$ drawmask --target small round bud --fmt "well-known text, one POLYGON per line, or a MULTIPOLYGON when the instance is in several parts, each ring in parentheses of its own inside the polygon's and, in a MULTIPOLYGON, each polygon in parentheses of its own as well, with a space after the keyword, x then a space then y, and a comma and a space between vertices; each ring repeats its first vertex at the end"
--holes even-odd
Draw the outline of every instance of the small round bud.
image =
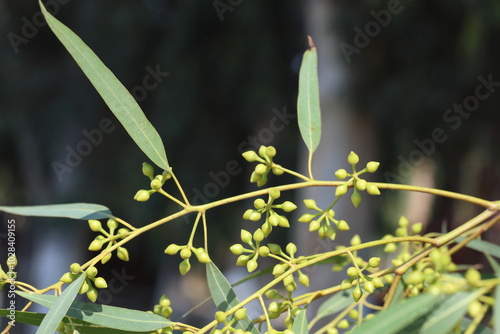
POLYGON ((368 281, 364 283, 363 286, 366 292, 371 293, 375 290, 375 287, 373 283, 374 282, 368 281))
POLYGON ((349 267, 346 272, 349 277, 353 278, 358 276, 358 270, 354 267, 349 267))
POLYGON ((90 279, 92 279, 97 275, 98 269, 93 266, 89 267, 86 271, 86 277, 90 279))
POLYGON ((349 289, 352 287, 352 279, 345 279, 341 282, 340 289, 344 290, 349 289))
POLYGON ((149 200, 150 196, 150 195, 149 191, 141 189, 141 190, 138 191, 134 197, 134 200, 142 202, 149 200))
POLYGON ((360 287, 358 286, 357 286, 353 289, 352 293, 353 299, 354 297, 355 302, 358 302, 361 297, 362 297, 363 293, 360 287))
POLYGON ((188 273, 191 268, 191 266, 189 260, 190 259, 185 259, 179 264, 179 268, 180 274, 184 276, 184 275, 188 273))
POLYGON ((398 224, 400 227, 407 227, 409 225, 409 221, 408 220, 405 216, 401 216, 399 219, 398 224))
POLYGON ((144 162, 142 165, 142 173, 146 176, 152 179, 154 174, 154 168, 148 163, 144 162))
POLYGON ((68 272, 64 274, 63 275, 60 279, 60 281, 64 283, 68 283, 68 284, 73 282, 76 277, 76 275, 69 272, 68 272))
POLYGON ((115 219, 111 218, 107 220, 107 226, 110 231, 114 231, 118 226, 118 222, 115 219))
POLYGON ((388 243, 384 248, 384 252, 388 253, 392 253, 396 251, 397 247, 398 246, 394 243, 388 243))
POLYGON ((96 220, 89 220, 88 222, 89 226, 92 231, 97 232, 102 231, 102 226, 100 221, 96 220))
POLYGON ((98 251, 102 249, 103 242, 99 240, 93 240, 90 245, 89 244, 88 250, 93 251, 98 251))
POLYGON ((177 252, 183 247, 175 244, 170 244, 165 250, 164 252, 169 255, 173 255, 177 254, 177 252))
POLYGON ((96 287, 100 289, 104 289, 108 287, 107 283, 104 278, 100 277, 97 277, 94 281, 95 288, 96 287))
POLYGON ((257 209, 264 209, 262 208, 266 207, 266 202, 261 198, 259 198, 254 201, 254 207, 257 209))
POLYGON ((242 241, 245 243, 250 244, 252 243, 252 234, 249 232, 243 229, 242 228, 240 236, 242 241))
POLYGON ((252 183, 257 182, 262 179, 261 178, 262 176, 258 174, 254 171, 254 173, 253 171, 250 177, 250 182, 252 183))
POLYGON ((269 312, 273 313, 277 313, 281 311, 281 309, 280 304, 276 302, 272 302, 272 304, 271 302, 268 308, 269 312))
POLYGON ((243 253, 244 249, 244 247, 240 244, 235 244, 230 247, 230 251, 235 255, 241 255, 243 253))
POLYGON ((368 194, 373 195, 380 195, 380 191, 377 186, 373 185, 375 184, 368 183, 367 185, 367 189, 366 190, 368 194))
POLYGON ((236 263, 237 266, 243 266, 247 264, 247 263, 251 258, 251 256, 249 255, 240 255, 237 260, 236 263))
POLYGON ((312 210, 314 210, 321 211, 321 210, 317 205, 315 200, 311 199, 306 199, 305 198, 304 203, 307 209, 312 210))
POLYGON ((281 248, 278 244, 270 243, 267 245, 270 250, 272 254, 279 255, 280 255, 282 251, 281 252, 281 248))
POLYGON ((274 276, 278 276, 284 273, 287 269, 288 268, 287 265, 283 264, 278 264, 273 267, 272 275, 273 274, 274 276))
POLYGON ((81 266, 77 263, 73 263, 70 265, 70 269, 73 274, 77 274, 81 272, 81 266))
POLYGON ((269 192, 269 196, 274 200, 280 197, 281 193, 279 189, 275 188, 271 188, 269 192))
POLYGON ((277 153, 275 148, 276 147, 270 146, 266 148, 265 153, 268 157, 272 159, 276 154, 277 153))
POLYGON ((171 302, 169 298, 164 294, 163 294, 160 299, 159 301, 159 305, 163 307, 164 306, 170 306, 171 304, 171 302))
POLYGON ((345 220, 340 220, 338 223, 337 228, 341 231, 346 231, 350 229, 349 225, 348 224, 345 220))
POLYGON ((476 287, 480 285, 479 284, 481 280, 481 275, 477 269, 470 267, 466 272, 465 277, 467 282, 471 285, 476 287))
POLYGON ((150 184, 152 190, 157 191, 162 188, 162 182, 158 179, 156 178, 152 180, 150 184))
POLYGON ((482 306, 481 302, 480 302, 477 300, 473 300, 468 306, 467 311, 470 317, 473 318, 479 314, 481 312, 482 306))
POLYGON ((105 264, 106 263, 111 259, 112 255, 111 251, 110 253, 106 254, 101 260, 101 264, 105 264))
POLYGON ((295 210, 298 207, 295 204, 289 201, 285 201, 282 205, 282 209, 286 212, 290 212, 295 210))
POLYGON ((348 160, 347 160, 349 164, 354 165, 358 163, 359 162, 359 158, 357 154, 352 151, 351 151, 349 155, 348 156, 348 160))
POLYGON ((309 287, 309 277, 305 274, 299 271, 299 274, 298 279, 299 283, 306 287, 309 287))
POLYGON ((81 286, 79 290, 79 294, 84 294, 88 291, 91 286, 92 285, 89 285, 87 280, 85 280, 81 286))
POLYGON ((270 251, 268 247, 267 246, 263 246, 259 248, 258 253, 259 255, 263 257, 267 257, 270 253, 270 251))
POLYGON ((349 322, 345 319, 342 319, 337 325, 338 328, 342 329, 346 329, 350 326, 349 322))
POLYGON ((256 260, 249 260, 246 265, 247 267, 247 271, 250 273, 256 270, 258 266, 258 264, 256 260))
POLYGON ((370 258, 368 263, 370 267, 375 268, 377 268, 379 266, 381 259, 380 257, 373 257, 371 258, 370 258))
POLYGON ((189 259, 190 258, 192 254, 191 250, 187 247, 186 247, 182 249, 180 253, 181 258, 185 259, 189 259))
POLYGON ((249 162, 253 162, 259 159, 258 155, 253 151, 247 151, 242 154, 243 158, 249 162))
POLYGON ((347 188, 348 190, 347 183, 346 185, 345 183, 338 186, 337 187, 335 192, 335 196, 341 196, 347 193, 347 188))
POLYGON ((367 184, 366 180, 362 179, 360 179, 355 182, 355 184, 356 188, 360 191, 364 191, 366 189, 367 185, 367 184))
MULTIPOLYGON (((277 167, 273 167, 272 170, 273 174, 279 176, 283 174, 284 173, 283 169, 277 167)), ((274 165, 276 166, 275 163, 274 165)))
POLYGON ((270 289, 265 292, 266 297, 270 299, 274 299, 280 297, 280 296, 276 289, 270 289))
POLYGON ((423 282, 425 277, 423 273, 420 271, 413 271, 406 277, 405 281, 407 284, 416 285, 417 285, 423 282))
POLYGON ((165 306, 163 307, 162 308, 160 313, 163 317, 167 318, 170 317, 173 311, 171 307, 169 306, 165 306))
POLYGON ((371 161, 369 162, 368 162, 366 166, 366 170, 370 173, 372 173, 376 172, 380 164, 379 162, 371 161))
POLYGON ((257 242, 261 242, 264 238, 264 234, 262 230, 260 228, 256 230, 253 235, 253 239, 257 242))
POLYGON ((335 176, 340 180, 342 180, 346 178, 348 174, 346 173, 348 172, 344 169, 340 169, 335 172, 335 176))
POLYGON ((276 214, 271 214, 269 218, 268 219, 269 224, 272 226, 278 226, 280 222, 280 216, 276 214))
POLYGON ((384 286, 384 284, 380 278, 378 277, 374 277, 372 280, 372 282, 376 288, 380 288, 384 286))
POLYGON ((219 311, 215 313, 215 320, 219 323, 221 323, 225 322, 226 318, 226 316, 224 312, 220 311, 219 311))
POLYGON ((420 223, 416 223, 412 224, 411 229, 413 234, 420 234, 422 232, 423 228, 423 224, 419 222, 420 223))
POLYGON ((120 228, 117 232, 117 234, 123 238, 127 236, 130 231, 126 228, 120 228))
POLYGON ((398 237, 402 237, 407 236, 407 231, 406 227, 400 227, 396 229, 395 234, 398 237))
POLYGON ((309 229, 310 232, 315 231, 317 231, 321 226, 321 222, 318 220, 314 220, 310 222, 309 229))
POLYGON ((248 220, 255 221, 257 221, 261 219, 261 213, 257 211, 253 210, 249 213, 248 218, 248 220))
POLYGON ((200 263, 210 263, 211 261, 209 256, 205 249, 201 248, 195 248, 194 251, 194 253, 197 259, 200 263))
POLYGON ((262 164, 258 164, 255 168, 255 170, 254 170, 256 174, 261 175, 265 174, 267 172, 267 168, 266 165, 265 165, 261 163, 262 164))
POLYGON ((87 291, 86 295, 89 300, 94 303, 97 300, 98 296, 98 292, 95 288, 92 287, 87 291))
POLYGON ((303 214, 298 220, 298 221, 303 223, 307 223, 312 222, 310 221, 316 217, 316 216, 317 215, 313 214, 305 213, 307 214, 303 214))
POLYGON ((123 247, 118 247, 117 252, 117 257, 123 261, 129 261, 129 254, 127 249, 123 247))
POLYGON ((295 244, 293 243, 288 243, 286 247, 286 252, 292 256, 297 252, 297 248, 295 244))
POLYGON ((357 234, 354 236, 353 237, 350 242, 351 246, 353 246, 360 245, 361 243, 361 239, 359 235, 357 234))

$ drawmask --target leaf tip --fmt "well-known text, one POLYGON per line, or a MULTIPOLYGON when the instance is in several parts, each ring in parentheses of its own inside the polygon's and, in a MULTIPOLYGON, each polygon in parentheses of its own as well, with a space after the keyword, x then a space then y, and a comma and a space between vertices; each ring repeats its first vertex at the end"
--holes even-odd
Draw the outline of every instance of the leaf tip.
POLYGON ((315 49, 315 45, 313 40, 311 36, 308 35, 308 42, 310 49, 315 49))

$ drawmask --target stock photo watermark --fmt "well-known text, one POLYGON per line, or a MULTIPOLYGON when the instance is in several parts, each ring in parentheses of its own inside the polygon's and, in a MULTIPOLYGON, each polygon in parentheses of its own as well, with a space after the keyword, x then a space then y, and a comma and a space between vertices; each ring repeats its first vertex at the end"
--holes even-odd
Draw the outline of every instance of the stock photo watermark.
POLYGON ((242 0, 213 0, 212 4, 221 22, 224 21, 224 14, 227 12, 231 12, 244 1, 242 0))
POLYGON ((475 88, 474 93, 465 97, 461 103, 455 103, 443 112, 442 117, 445 126, 439 127, 435 127, 430 133, 429 137, 421 139, 416 138, 414 141, 416 148, 410 152, 406 158, 402 155, 398 156, 399 165, 396 173, 389 171, 385 172, 384 176, 387 182, 404 182, 404 179, 412 175, 416 167, 424 163, 425 157, 429 157, 436 152, 437 146, 445 142, 449 137, 449 132, 458 130, 462 125, 464 120, 469 118, 480 106, 482 101, 487 100, 500 86, 500 81, 494 81, 492 73, 485 77, 481 75, 477 77, 478 83, 475 88))
MULTIPOLYGON (((46 26, 48 24, 45 20, 41 11, 37 11, 30 20, 24 15, 21 19, 22 26, 21 24, 20 34, 10 32, 6 35, 13 49, 16 54, 20 51, 19 47, 24 44, 25 45, 29 43, 29 41, 36 37, 40 29, 46 26)), ((59 11, 60 5, 64 5, 70 2, 72 0, 49 0, 44 4, 48 12, 55 16, 59 11)))
POLYGON ((109 304, 113 301, 113 296, 122 292, 136 276, 131 275, 127 274, 124 267, 119 271, 112 269, 111 273, 113 276, 111 279, 107 280, 108 288, 100 290, 98 295, 97 302, 100 304, 109 304))
POLYGON ((355 35, 352 44, 341 42, 339 46, 342 52, 342 53, 348 64, 352 63, 352 57, 354 54, 358 54, 371 43, 372 39, 377 37, 381 33, 382 29, 387 27, 391 23, 393 16, 401 13, 404 8, 401 4, 400 0, 389 0, 387 3, 386 8, 379 11, 371 10, 370 15, 375 19, 368 22, 364 25, 364 29, 361 29, 358 25, 353 28, 355 35))
POLYGON ((6 316, 10 321, 7 323, 11 326, 15 326, 16 314, 16 296, 15 292, 16 288, 15 284, 17 277, 17 272, 14 270, 17 264, 16 251, 16 223, 15 219, 7 219, 7 243, 6 247, 7 253, 7 272, 2 274, 4 274, 6 279, 6 283, 4 283, 8 285, 7 293, 8 305, 6 308, 10 313, 6 316))
MULTIPOLYGON (((275 135, 276 134, 284 130, 287 125, 290 124, 290 120, 295 119, 297 115, 288 113, 286 105, 281 111, 276 108, 272 110, 274 116, 269 120, 268 127, 261 128, 256 135, 251 135, 249 136, 237 146, 238 153, 241 154, 249 150, 258 150, 261 145, 267 145, 271 143, 275 135)), ((210 171, 209 175, 213 182, 206 183, 202 189, 192 188, 195 195, 192 202, 197 205, 208 202, 219 194, 220 190, 228 186, 232 177, 239 175, 243 170, 240 163, 236 160, 230 160, 226 165, 224 170, 221 170, 217 172, 210 171)))

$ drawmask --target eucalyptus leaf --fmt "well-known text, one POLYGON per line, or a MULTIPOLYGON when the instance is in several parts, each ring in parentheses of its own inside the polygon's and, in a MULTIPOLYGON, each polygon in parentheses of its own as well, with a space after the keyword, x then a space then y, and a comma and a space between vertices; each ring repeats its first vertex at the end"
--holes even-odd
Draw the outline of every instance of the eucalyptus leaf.
POLYGON ((306 310, 304 309, 299 312, 294 321, 292 328, 293 333, 296 334, 307 334, 308 332, 308 323, 306 315, 306 310))
POLYGON ((50 217, 57 217, 88 220, 89 219, 100 219, 112 217, 111 211, 106 207, 98 204, 82 203, 72 203, 70 204, 38 205, 36 206, 0 206, 0 210, 8 213, 25 216, 50 217))
POLYGON ((65 47, 74 59, 108 106, 138 146, 156 165, 165 170, 170 170, 170 168, 162 141, 157 131, 148 120, 137 102, 132 95, 106 66, 102 62, 98 57, 77 35, 66 26, 51 15, 46 9, 41 1, 39 1, 42 12, 49 26, 56 36, 65 47))

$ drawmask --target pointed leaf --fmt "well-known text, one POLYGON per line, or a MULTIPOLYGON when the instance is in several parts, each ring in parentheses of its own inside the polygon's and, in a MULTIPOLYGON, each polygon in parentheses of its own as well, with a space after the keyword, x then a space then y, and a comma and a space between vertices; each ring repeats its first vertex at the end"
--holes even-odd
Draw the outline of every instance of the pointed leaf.
MULTIPOLYGON (((500 258, 500 246, 483 240, 475 239, 467 243, 466 247, 480 252, 487 253, 498 258, 500 258)), ((465 237, 460 236, 455 239, 457 243, 458 242, 465 240, 465 237)))
POLYGON ((493 307, 493 314, 494 330, 495 334, 500 334, 500 287, 498 284, 495 289, 494 296, 495 299, 493 307))
POLYGON ((51 15, 45 8, 41 1, 39 1, 42 12, 50 28, 69 52, 74 59, 108 106, 138 146, 156 165, 165 170, 170 170, 165 151, 162 141, 157 131, 148 120, 135 99, 116 77, 102 62, 92 50, 73 32, 66 26, 51 15))
MULTIPOLYGON (((172 325, 170 321, 165 318, 158 315, 142 311, 128 309, 78 301, 73 301, 67 313, 67 315, 84 321, 90 323, 105 327, 127 331, 142 332, 148 332, 157 330, 172 325)), ((57 298, 50 295, 41 295, 32 293, 16 292, 21 296, 49 308, 53 305, 57 298)))
POLYGON ((18 215, 26 216, 49 217, 59 217, 77 219, 100 219, 112 217, 111 211, 106 207, 101 205, 85 203, 72 203, 70 204, 42 205, 34 206, 0 206, 0 211, 2 211, 18 215))
POLYGON ((496 276, 496 277, 500 277, 500 265, 490 254, 486 253, 484 253, 484 254, 493 270, 496 276))
POLYGON ((61 321, 68 311, 70 306, 76 297, 80 288, 85 280, 86 276, 85 273, 83 273, 65 289, 63 293, 58 297, 54 297, 55 301, 49 311, 44 318, 37 331, 36 334, 52 334, 56 329, 61 321))
POLYGON ((380 312, 373 318, 363 322, 361 325, 353 330, 351 334, 371 334, 376 333, 393 334, 402 333, 402 330, 421 316, 429 313, 440 299, 440 295, 422 294, 403 301, 380 312))
POLYGON ((328 299, 319 307, 316 315, 314 320, 318 320, 322 318, 336 313, 346 308, 346 307, 354 302, 351 294, 349 290, 345 290, 339 292, 332 296, 328 299))
POLYGON ((297 110, 299 127, 301 135, 306 145, 311 153, 315 151, 320 141, 321 135, 321 116, 319 91, 317 57, 317 52, 311 37, 309 37, 310 50, 305 51, 302 62, 299 74, 299 86, 297 110))
MULTIPOLYGON (((78 319, 66 316, 61 320, 66 324, 71 323, 74 327, 79 333, 92 334, 130 334, 130 331, 117 330, 95 325, 78 319)), ((20 323, 27 324, 35 326, 39 326, 46 314, 42 313, 15 311, 14 315, 16 323, 20 323)), ((0 316, 6 317, 10 314, 10 310, 2 309, 0 311, 0 316)))
POLYGON ((306 315, 306 311, 305 309, 301 311, 300 311, 298 315, 296 317, 293 324, 292 330, 294 334, 307 334, 309 333, 308 328, 308 323, 306 315))
MULTIPOLYGON (((237 305, 239 302, 230 284, 222 273, 214 263, 211 262, 206 265, 207 275, 207 279, 210 292, 215 304, 220 311, 226 311, 237 305)), ((255 334, 259 334, 260 333, 255 327, 247 315, 245 318, 237 323, 236 327, 246 331, 250 331, 255 334)))

